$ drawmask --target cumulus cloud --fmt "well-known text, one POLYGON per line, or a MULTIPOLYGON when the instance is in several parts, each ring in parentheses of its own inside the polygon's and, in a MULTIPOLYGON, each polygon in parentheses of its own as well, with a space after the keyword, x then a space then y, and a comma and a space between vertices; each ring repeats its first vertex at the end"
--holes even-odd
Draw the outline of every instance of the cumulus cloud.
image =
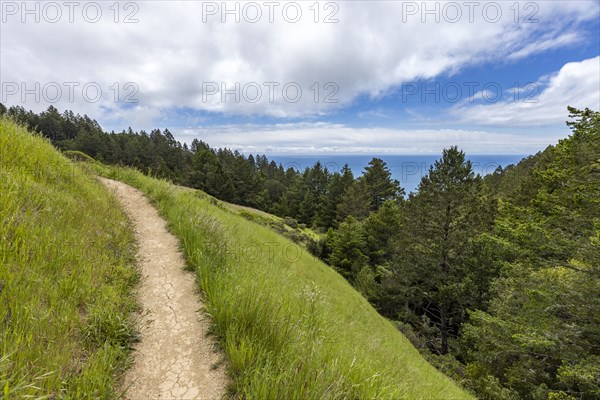
POLYGON ((541 77, 537 83, 530 86, 529 90, 520 90, 520 97, 512 94, 501 100, 490 104, 473 104, 469 102, 465 102, 452 108, 449 112, 465 123, 473 123, 483 125, 498 125, 529 126, 548 125, 562 123, 565 119, 567 105, 582 109, 587 107, 596 110, 600 109, 600 56, 589 59, 565 64, 559 71, 549 76, 541 77))
MULTIPOLYGON (((22 10, 6 9, 6 3, 24 7, 22 2, 3 2, 0 70, 2 83, 26 83, 29 90, 36 84, 77 82, 73 101, 63 93, 55 105, 98 116, 99 120, 139 116, 143 120, 161 117, 166 110, 178 107, 229 114, 299 117, 325 114, 350 104, 359 96, 381 97, 403 82, 455 73, 468 66, 489 61, 518 59, 583 40, 576 24, 597 16, 598 2, 520 2, 516 13, 512 2, 482 2, 472 9, 461 2, 343 2, 319 2, 317 17, 312 2, 299 2, 302 18, 293 24, 294 10, 282 1, 273 12, 273 22, 269 21, 266 3, 257 2, 262 14, 258 23, 248 22, 256 16, 243 2, 227 2, 231 10, 237 4, 241 19, 237 24, 234 14, 225 14, 226 22, 222 23, 222 2, 161 1, 120 3, 117 16, 111 2, 100 2, 102 18, 94 24, 82 17, 85 1, 76 9, 72 23, 68 20, 64 6, 61 20, 51 24, 43 14, 38 24, 28 14, 24 24, 22 10), (82 95, 83 86, 91 82, 101 88, 103 95, 91 102, 82 95), (208 15, 206 6, 212 4, 218 8, 217 13, 208 15), (324 19, 332 14, 338 22, 324 23, 324 19), (122 23, 128 15, 138 23, 122 23), (138 103, 126 103, 127 96, 138 103), (223 98, 222 89, 231 90, 223 98), (124 86, 131 81, 137 86, 124 86), (525 4, 535 4, 532 10, 525 4)), ((9 97, 3 86, 4 101, 39 110, 47 107, 46 99, 36 102, 31 94, 21 98, 22 90, 9 97)))

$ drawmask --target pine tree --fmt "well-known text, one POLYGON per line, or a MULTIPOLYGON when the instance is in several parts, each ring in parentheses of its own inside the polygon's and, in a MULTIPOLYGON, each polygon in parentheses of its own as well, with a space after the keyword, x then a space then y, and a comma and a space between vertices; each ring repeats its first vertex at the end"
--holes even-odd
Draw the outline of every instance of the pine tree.
MULTIPOLYGON (((491 305, 485 310, 477 310, 471 313, 469 322, 463 326, 462 343, 469 348, 467 369, 470 381, 486 382, 493 378, 523 399, 549 398, 562 399, 598 399, 600 394, 600 207, 600 112, 569 108, 573 135, 527 161, 526 176, 521 177, 534 191, 510 192, 500 208, 492 237, 501 247, 494 253, 503 266, 502 275, 493 284, 491 305)), ((481 383, 474 387, 483 392, 485 385, 481 383)))
POLYGON ((322 205, 319 210, 316 221, 318 226, 320 226, 326 229, 330 227, 338 227, 338 221, 336 220, 337 212, 337 207, 349 187, 353 184, 354 178, 350 168, 347 163, 340 172, 335 172, 330 178, 326 193, 322 200, 322 205))
POLYGON ((329 179, 329 174, 326 168, 324 168, 320 162, 316 162, 312 168, 307 168, 302 178, 303 182, 303 197, 300 206, 300 212, 298 220, 308 225, 312 225, 318 220, 317 215, 321 211, 326 193, 329 179))
POLYGON ((400 200, 405 193, 397 180, 393 179, 390 171, 385 162, 378 158, 373 158, 365 169, 363 177, 368 191, 371 197, 371 202, 370 206, 371 211, 375 211, 379 209, 386 200, 400 200))
POLYGON ((337 206, 336 214, 338 222, 342 221, 349 216, 353 216, 358 219, 361 220, 367 217, 372 207, 372 197, 366 184, 365 180, 361 177, 353 182, 353 184, 349 186, 342 197, 341 201, 337 206))
POLYGON ((365 242, 365 252, 369 258, 372 266, 388 267, 397 244, 396 242, 402 230, 401 213, 401 209, 397 202, 388 199, 377 211, 372 213, 364 220, 365 242))
POLYGON ((394 279, 407 307, 415 314, 428 320, 439 332, 439 345, 433 349, 442 354, 448 353, 448 342, 466 316, 466 308, 472 304, 472 298, 476 296, 474 283, 483 278, 485 271, 480 271, 472 260, 475 254, 474 239, 490 225, 489 215, 484 212, 484 205, 480 197, 480 177, 474 175, 470 161, 466 161, 464 153, 453 147, 443 151, 443 157, 430 167, 429 174, 421 179, 417 194, 412 194, 406 206, 405 229, 397 263, 394 269, 394 279))
POLYGON ((350 216, 341 223, 338 230, 330 234, 328 246, 330 250, 328 263, 340 272, 347 279, 352 282, 355 277, 362 268, 368 264, 368 258, 364 253, 365 239, 362 224, 352 216, 350 216))

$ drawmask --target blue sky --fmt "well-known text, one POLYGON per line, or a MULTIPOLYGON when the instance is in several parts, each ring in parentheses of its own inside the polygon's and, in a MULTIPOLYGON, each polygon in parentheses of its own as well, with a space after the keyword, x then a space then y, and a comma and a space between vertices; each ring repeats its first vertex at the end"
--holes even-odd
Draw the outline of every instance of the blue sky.
POLYGON ((0 64, 1 102, 41 111, 50 105, 92 116, 107 130, 169 128, 178 139, 189 142, 196 137, 214 146, 226 146, 246 152, 276 154, 438 154, 443 147, 456 144, 472 154, 525 154, 538 151, 566 136, 567 105, 600 109, 600 3, 596 1, 475 2, 472 9, 463 2, 416 2, 404 1, 276 2, 277 8, 269 10, 264 2, 229 2, 225 11, 220 2, 181 1, 121 2, 118 16, 108 3, 81 2, 101 9, 95 22, 79 8, 67 19, 67 9, 47 10, 42 2, 30 2, 30 8, 39 12, 38 21, 23 11, 19 2, 2 3, 2 24, 0 28, 0 64), (91 101, 80 88, 100 88, 103 92, 91 101), (67 95, 67 85, 77 85, 72 98, 67 95), (223 89, 231 93, 222 97, 223 89))

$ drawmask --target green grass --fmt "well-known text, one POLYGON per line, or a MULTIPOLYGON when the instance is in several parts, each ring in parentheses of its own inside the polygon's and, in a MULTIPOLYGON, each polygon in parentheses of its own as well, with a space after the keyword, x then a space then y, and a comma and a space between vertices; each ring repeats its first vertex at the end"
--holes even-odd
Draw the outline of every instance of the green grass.
POLYGON ((127 366, 129 346, 136 336, 127 318, 136 306, 131 291, 138 274, 133 266, 135 250, 133 233, 128 221, 110 194, 92 176, 61 155, 44 139, 36 137, 9 120, 0 117, 0 398, 43 398, 112 399, 118 395, 115 388, 119 373, 127 366))
POLYGON ((308 246, 310 241, 320 241, 321 235, 304 225, 299 224, 292 218, 287 217, 285 218, 279 217, 260 210, 249 207, 237 205, 215 199, 218 203, 223 205, 230 210, 249 220, 268 227, 285 237, 295 242, 308 246))
POLYGON ((231 380, 231 394, 238 398, 259 399, 470 399, 470 395, 462 390, 452 381, 427 363, 409 342, 391 323, 380 316, 360 294, 332 269, 313 257, 300 246, 282 237, 267 227, 248 220, 202 193, 176 187, 166 182, 149 178, 136 171, 95 165, 95 169, 103 175, 123 181, 141 190, 154 202, 180 241, 189 266, 196 272, 199 284, 204 293, 206 312, 213 318, 213 329, 228 357, 231 380))

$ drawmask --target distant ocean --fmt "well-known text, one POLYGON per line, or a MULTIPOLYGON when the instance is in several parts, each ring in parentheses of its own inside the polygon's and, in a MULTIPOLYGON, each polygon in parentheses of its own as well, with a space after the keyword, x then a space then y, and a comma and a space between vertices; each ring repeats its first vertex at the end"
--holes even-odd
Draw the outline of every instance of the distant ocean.
MULTIPOLYGON (((292 167, 301 171, 319 161, 331 172, 340 171, 345 163, 349 165, 355 177, 362 175, 364 168, 373 157, 378 157, 386 162, 394 179, 400 181, 402 187, 409 193, 416 190, 421 179, 428 171, 431 164, 442 156, 438 155, 387 155, 383 156, 363 155, 334 155, 312 156, 302 156, 266 155, 269 159, 283 165, 285 169, 292 167)), ((520 155, 474 155, 467 157, 473 164, 475 173, 482 175, 493 173, 498 166, 505 167, 511 164, 516 164, 526 156, 520 155)))

